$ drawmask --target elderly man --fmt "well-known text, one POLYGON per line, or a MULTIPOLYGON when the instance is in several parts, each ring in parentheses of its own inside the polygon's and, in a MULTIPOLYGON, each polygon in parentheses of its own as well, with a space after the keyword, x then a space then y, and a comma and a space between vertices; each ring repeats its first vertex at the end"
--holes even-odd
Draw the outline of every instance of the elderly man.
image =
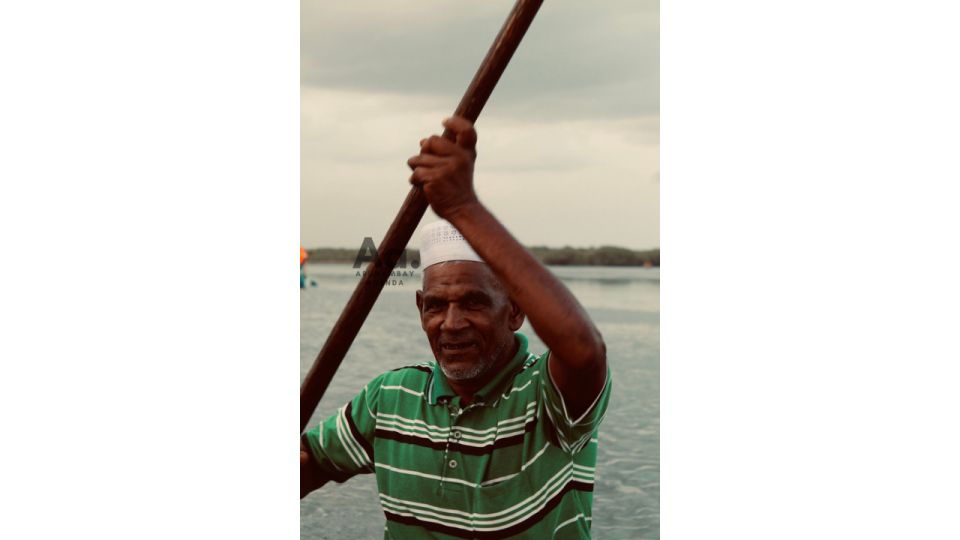
POLYGON ((412 170, 411 183, 421 185, 433 210, 445 220, 426 227, 422 247, 423 289, 415 295, 421 323, 436 361, 404 367, 379 375, 338 412, 304 435, 301 442, 301 497, 330 480, 341 482, 358 473, 376 473, 380 501, 386 517, 385 538, 589 538, 598 428, 606 408, 611 386, 603 339, 581 306, 561 282, 531 255, 478 200, 472 185, 477 135, 470 121, 454 116, 442 124, 455 134, 455 142, 435 135, 420 142, 421 153, 407 161, 412 170), (527 351, 527 338, 517 332, 526 317, 549 350, 540 357, 527 351))

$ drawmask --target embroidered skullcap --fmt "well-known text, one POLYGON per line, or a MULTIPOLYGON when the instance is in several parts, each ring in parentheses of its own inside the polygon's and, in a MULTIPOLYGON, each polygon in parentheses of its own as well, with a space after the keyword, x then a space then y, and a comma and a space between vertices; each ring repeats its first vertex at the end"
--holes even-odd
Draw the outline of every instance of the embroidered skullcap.
POLYGON ((429 224, 422 229, 420 253, 421 268, 425 268, 438 263, 450 261, 468 261, 483 262, 459 231, 448 222, 443 219, 429 224))

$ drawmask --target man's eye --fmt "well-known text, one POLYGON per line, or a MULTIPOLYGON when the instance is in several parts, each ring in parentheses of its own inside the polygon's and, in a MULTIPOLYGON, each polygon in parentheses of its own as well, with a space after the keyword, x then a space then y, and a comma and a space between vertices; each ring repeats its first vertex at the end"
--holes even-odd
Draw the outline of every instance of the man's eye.
POLYGON ((425 311, 429 313, 436 313, 442 311, 442 307, 440 304, 434 303, 429 303, 425 305, 425 311))

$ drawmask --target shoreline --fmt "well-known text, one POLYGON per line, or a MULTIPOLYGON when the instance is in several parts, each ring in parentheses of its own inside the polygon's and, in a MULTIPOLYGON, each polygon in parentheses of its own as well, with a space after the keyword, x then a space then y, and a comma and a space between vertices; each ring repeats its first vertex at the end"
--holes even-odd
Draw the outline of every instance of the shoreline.
MULTIPOLYGON (((601 266, 624 267, 660 267, 660 247, 645 250, 634 250, 613 246, 606 246, 583 248, 566 247, 560 248, 553 248, 542 246, 526 247, 541 263, 550 266, 601 266)), ((353 265, 359 258, 368 263, 377 254, 373 251, 360 251, 348 248, 308 248, 308 263, 316 263, 331 264, 344 263, 353 265)), ((418 249, 407 249, 403 260, 412 262, 420 260, 418 249)))

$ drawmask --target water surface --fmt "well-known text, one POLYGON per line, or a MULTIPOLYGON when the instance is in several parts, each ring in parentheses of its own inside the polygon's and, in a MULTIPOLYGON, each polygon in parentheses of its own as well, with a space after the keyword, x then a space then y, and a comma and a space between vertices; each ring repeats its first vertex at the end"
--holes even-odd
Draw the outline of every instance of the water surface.
MULTIPOLYGON (((593 537, 600 539, 659 539, 659 269, 599 267, 551 267, 582 303, 604 336, 614 384, 607 415, 601 427, 593 510, 593 537)), ((405 275, 397 275, 383 291, 310 422, 311 427, 352 398, 373 376, 396 367, 434 359, 420 326, 414 296, 422 277, 421 271, 408 269, 405 275)), ((382 539, 384 519, 377 495, 374 475, 360 475, 343 484, 330 483, 301 502, 301 539, 382 539)), ((301 293, 301 381, 304 377, 359 279, 349 264, 307 264, 308 281, 316 283, 301 293)), ((520 330, 530 338, 530 351, 540 354, 545 348, 528 323, 520 330)))

